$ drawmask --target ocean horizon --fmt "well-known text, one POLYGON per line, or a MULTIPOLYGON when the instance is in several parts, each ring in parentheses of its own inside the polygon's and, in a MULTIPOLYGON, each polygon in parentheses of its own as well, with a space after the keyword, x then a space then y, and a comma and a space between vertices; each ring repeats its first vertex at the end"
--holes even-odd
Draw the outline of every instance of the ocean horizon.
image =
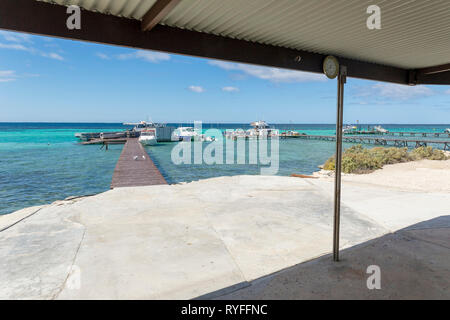
MULTIPOLYGON (((0 214, 6 214, 26 207, 45 204, 71 196, 80 196, 99 193, 109 190, 113 171, 122 149, 122 145, 111 145, 107 152, 98 145, 80 145, 74 133, 81 132, 95 132, 131 129, 133 126, 125 126, 121 123, 11 122, 0 122, 0 207, 0 214)), ((171 153, 174 143, 167 142, 145 148, 168 183, 178 183, 223 176, 260 174, 261 165, 251 164, 189 164, 174 165, 171 160, 171 153)), ((279 144, 279 169, 277 175, 286 176, 293 174, 310 174, 319 170, 318 166, 324 163, 335 151, 335 143, 330 141, 291 139, 280 139, 279 144)), ((294 130, 308 134, 331 135, 335 133, 335 124, 307 124, 289 123, 281 124, 273 123, 274 128, 281 130, 294 130)), ((450 125, 434 124, 384 124, 383 127, 391 131, 420 132, 439 132, 445 130, 450 125)), ((203 130, 214 128, 222 131, 227 129, 250 128, 250 123, 203 123, 203 130)), ((191 122, 175 123, 166 123, 173 126, 193 126, 191 122)), ((363 128, 369 124, 359 124, 363 128)), ((344 148, 352 145, 344 143, 344 148)))

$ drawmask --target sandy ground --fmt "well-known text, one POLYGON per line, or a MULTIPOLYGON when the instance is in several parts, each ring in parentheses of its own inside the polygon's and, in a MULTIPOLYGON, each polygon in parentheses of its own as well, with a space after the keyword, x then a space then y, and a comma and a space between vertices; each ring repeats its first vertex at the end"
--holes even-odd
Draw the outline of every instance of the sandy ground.
MULTIPOLYGON (((349 182, 357 184, 366 185, 380 186, 391 189, 395 189, 408 191, 429 192, 439 192, 450 193, 450 160, 441 161, 427 160, 416 161, 390 165, 386 165, 381 169, 368 174, 343 174, 342 180, 344 184, 349 182)), ((333 179, 333 174, 329 171, 321 170, 313 175, 325 179, 333 179)))

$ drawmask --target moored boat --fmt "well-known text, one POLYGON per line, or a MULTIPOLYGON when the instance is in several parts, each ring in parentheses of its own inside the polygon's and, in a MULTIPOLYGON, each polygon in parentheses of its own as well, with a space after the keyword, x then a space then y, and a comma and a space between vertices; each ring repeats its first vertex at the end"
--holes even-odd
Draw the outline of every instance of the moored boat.
POLYGON ((145 130, 152 129, 156 129, 156 136, 157 142, 168 142, 172 141, 172 135, 175 128, 170 126, 168 126, 164 123, 159 123, 143 121, 141 121, 137 123, 125 123, 122 125, 130 126, 134 126, 132 130, 132 132, 137 132, 137 134, 145 130))
POLYGON ((258 121, 253 122, 249 125, 253 126, 253 128, 246 131, 246 134, 247 138, 259 138, 278 137, 279 135, 279 131, 275 129, 268 125, 265 121, 260 120, 258 121))
POLYGON ((389 131, 383 128, 379 125, 378 126, 374 126, 374 129, 376 133, 383 133, 381 134, 389 133, 389 131))
POLYGON ((97 139, 100 138, 100 132, 91 133, 87 132, 83 132, 81 133, 75 133, 75 137, 83 141, 88 141, 93 139, 97 139))
POLYGON ((172 141, 191 141, 196 139, 199 135, 195 130, 193 127, 179 127, 173 131, 171 138, 172 141))
POLYGON ((353 125, 346 125, 343 129, 343 133, 345 134, 349 134, 357 131, 357 127, 353 125))
POLYGON ((145 129, 140 131, 140 133, 139 142, 144 145, 153 145, 157 144, 156 128, 151 128, 149 129, 145 129))
POLYGON ((100 138, 103 139, 115 139, 126 138, 127 136, 127 132, 125 131, 121 132, 104 132, 100 133, 100 138))

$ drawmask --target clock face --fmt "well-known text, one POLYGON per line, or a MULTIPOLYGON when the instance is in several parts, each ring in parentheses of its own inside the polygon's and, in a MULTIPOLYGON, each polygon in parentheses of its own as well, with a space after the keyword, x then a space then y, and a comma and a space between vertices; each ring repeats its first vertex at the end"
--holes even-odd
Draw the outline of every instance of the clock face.
POLYGON ((335 79, 338 74, 339 70, 339 64, 336 58, 332 56, 328 56, 324 61, 323 66, 323 70, 327 77, 331 79, 335 79))

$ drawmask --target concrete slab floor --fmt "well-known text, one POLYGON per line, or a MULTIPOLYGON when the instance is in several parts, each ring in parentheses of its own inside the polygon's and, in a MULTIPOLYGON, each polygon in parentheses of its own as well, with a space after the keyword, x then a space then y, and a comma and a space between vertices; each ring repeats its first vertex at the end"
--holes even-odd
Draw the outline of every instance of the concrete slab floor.
POLYGON ((340 262, 333 262, 329 255, 300 264, 272 275, 255 280, 247 287, 228 294, 212 293, 208 296, 218 299, 370 299, 450 299, 450 216, 445 216, 395 232, 342 251, 340 262), (367 286, 367 278, 373 274, 367 274, 367 267, 376 264, 380 269, 381 288, 369 290, 367 286))
MULTIPOLYGON (((326 191, 329 185, 296 178, 269 176, 236 176, 208 179, 186 184, 114 189, 91 197, 62 201, 34 210, 27 210, 12 214, 3 223, 9 227, 0 232, 0 299, 189 299, 213 293, 228 294, 238 288, 243 298, 252 291, 253 298, 264 298, 275 293, 255 293, 256 284, 264 282, 265 276, 329 253, 332 247, 332 198, 326 191)), ((422 213, 417 210, 412 213, 389 205, 378 207, 384 213, 362 206, 360 200, 344 191, 344 202, 342 209, 341 248, 348 248, 424 220, 442 215, 440 210, 422 213)), ((437 255, 435 276, 445 276, 449 264, 446 243, 448 239, 440 232, 428 231, 420 226, 420 230, 409 229, 400 234, 388 235, 401 244, 391 247, 391 256, 398 255, 398 263, 410 264, 423 250, 437 255), (407 239, 419 244, 413 249, 407 239)), ((383 246, 375 246, 371 255, 353 254, 354 247, 343 254, 343 261, 334 266, 326 256, 322 269, 329 270, 329 279, 311 269, 311 277, 316 276, 314 291, 319 293, 314 297, 329 298, 340 296, 331 289, 341 279, 360 272, 373 257, 381 264, 390 259, 383 246), (331 270, 340 270, 339 266, 348 272, 332 274, 331 270), (349 263, 360 263, 360 269, 351 266, 345 267, 349 263)), ((380 188, 360 190, 368 200, 380 196, 383 192, 380 188)), ((402 196, 417 201, 426 201, 421 194, 405 192, 402 196)), ((302 298, 293 288, 284 292, 284 298, 302 298)), ((427 266, 423 260, 411 273, 419 270, 425 275, 427 266)), ((437 199, 433 205, 445 207, 446 198, 437 199)), ((287 282, 287 277, 273 288, 282 294, 281 284, 287 282)), ((442 222, 430 222, 427 226, 442 228, 442 222)), ((430 297, 435 297, 438 291, 430 291, 430 297)), ((381 268, 395 267, 394 262, 381 268)))

